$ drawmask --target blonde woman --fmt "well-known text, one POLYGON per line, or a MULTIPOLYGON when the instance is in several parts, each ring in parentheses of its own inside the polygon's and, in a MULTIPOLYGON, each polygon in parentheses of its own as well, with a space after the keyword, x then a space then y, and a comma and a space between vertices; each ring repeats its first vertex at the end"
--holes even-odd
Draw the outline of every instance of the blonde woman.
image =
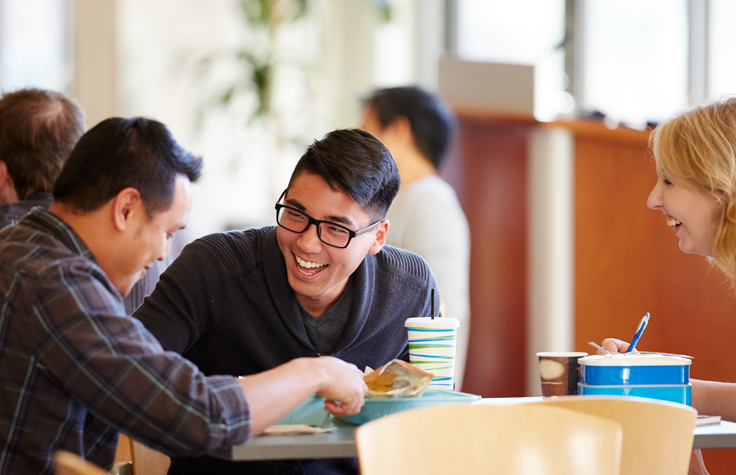
MULTIPOLYGON (((672 226, 682 252, 704 255, 730 278, 736 289, 736 97, 730 97, 684 112, 661 124, 652 132, 651 141, 657 169, 657 182, 647 201, 648 208, 663 211, 668 225, 672 226)), ((725 420, 736 421, 736 384, 692 380, 692 405, 702 414, 719 414, 725 420)), ((603 347, 612 352, 625 352, 630 344, 610 338, 603 341, 603 347)), ((691 464, 691 473, 705 473, 700 452, 696 451, 691 464)))

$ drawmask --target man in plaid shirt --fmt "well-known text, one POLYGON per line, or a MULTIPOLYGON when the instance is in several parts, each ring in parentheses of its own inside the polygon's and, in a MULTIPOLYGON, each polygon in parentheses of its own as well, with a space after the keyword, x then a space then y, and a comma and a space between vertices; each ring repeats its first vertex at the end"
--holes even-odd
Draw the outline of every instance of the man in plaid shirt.
POLYGON ((339 416, 358 412, 366 388, 359 369, 334 358, 301 358, 244 379, 231 376, 205 376, 195 365, 173 352, 166 352, 137 319, 126 316, 121 299, 153 264, 169 255, 172 234, 185 226, 191 204, 190 184, 199 180, 203 161, 181 148, 163 125, 153 120, 112 118, 102 122, 85 134, 73 150, 54 187, 54 204, 47 210, 35 209, 16 224, 0 232, 0 473, 20 474, 53 473, 52 456, 57 449, 69 450, 107 469, 112 466, 119 430, 170 455, 199 455, 241 442, 276 421, 313 392, 328 399, 326 408, 339 416))

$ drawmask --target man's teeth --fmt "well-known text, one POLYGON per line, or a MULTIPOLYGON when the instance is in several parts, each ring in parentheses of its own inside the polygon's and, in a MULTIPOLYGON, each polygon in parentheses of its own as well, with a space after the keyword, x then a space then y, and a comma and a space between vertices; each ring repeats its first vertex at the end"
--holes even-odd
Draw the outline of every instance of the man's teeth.
POLYGON ((667 222, 668 226, 675 226, 681 224, 681 222, 675 219, 670 217, 671 218, 667 218, 667 222))
POLYGON ((295 255, 295 257, 299 265, 306 268, 317 268, 327 265, 325 264, 320 264, 306 261, 302 259, 295 255))

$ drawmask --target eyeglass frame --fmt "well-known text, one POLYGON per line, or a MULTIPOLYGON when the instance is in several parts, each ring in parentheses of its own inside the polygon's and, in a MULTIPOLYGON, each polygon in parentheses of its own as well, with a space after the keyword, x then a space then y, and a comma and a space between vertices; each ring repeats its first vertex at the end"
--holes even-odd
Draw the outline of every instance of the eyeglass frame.
POLYGON ((299 234, 303 233, 308 230, 311 225, 314 224, 317 230, 318 237, 321 242, 329 246, 339 249, 346 249, 352 240, 352 239, 368 232, 377 227, 384 219, 381 219, 367 226, 356 231, 354 231, 340 224, 325 220, 318 220, 310 216, 304 212, 294 207, 278 203, 280 201, 284 198, 288 190, 285 190, 275 205, 277 225, 291 232, 299 234), (323 240, 321 236, 320 225, 323 223, 327 223, 345 230, 348 234, 348 239, 346 245, 341 247, 331 244, 323 240), (279 215, 282 209, 286 208, 295 211, 305 216, 308 220, 307 224, 302 231, 295 231, 284 226, 279 221, 279 215))

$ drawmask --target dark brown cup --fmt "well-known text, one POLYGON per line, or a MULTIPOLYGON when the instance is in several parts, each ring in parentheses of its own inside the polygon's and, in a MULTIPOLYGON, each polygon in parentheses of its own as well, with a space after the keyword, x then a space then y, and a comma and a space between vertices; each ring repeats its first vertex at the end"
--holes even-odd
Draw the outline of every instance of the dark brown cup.
POLYGON ((554 396, 577 395, 578 391, 577 385, 579 381, 579 368, 578 359, 589 355, 584 352, 541 352, 537 354, 539 361, 539 365, 542 393, 544 397, 554 396))

